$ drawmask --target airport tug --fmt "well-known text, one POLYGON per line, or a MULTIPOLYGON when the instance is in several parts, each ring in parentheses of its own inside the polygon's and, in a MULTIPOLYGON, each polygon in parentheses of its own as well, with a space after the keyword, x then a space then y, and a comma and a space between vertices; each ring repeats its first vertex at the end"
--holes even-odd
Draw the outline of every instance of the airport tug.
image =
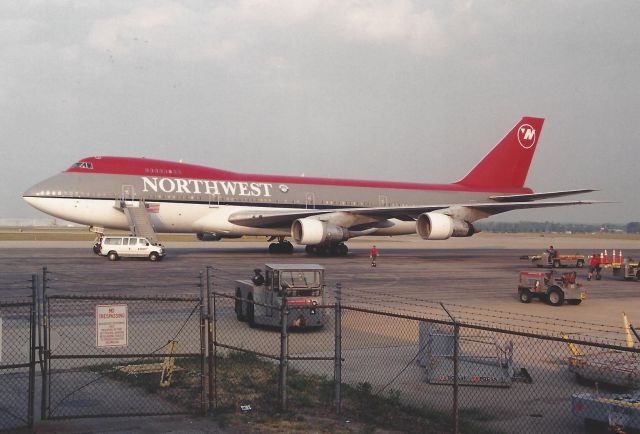
POLYGON ((326 312, 318 306, 326 305, 326 301, 324 277, 324 267, 316 264, 265 264, 264 277, 259 269, 254 270, 256 274, 251 280, 237 280, 235 294, 236 298, 235 305, 236 318, 240 321, 245 321, 252 327, 256 325, 273 326, 281 326, 281 312, 283 305, 288 307, 287 323, 289 328, 320 328, 326 323, 326 312))
POLYGON ((553 306, 561 306, 565 301, 569 304, 576 305, 580 304, 586 297, 586 292, 581 284, 576 282, 576 272, 564 272, 560 274, 553 271, 520 271, 519 276, 518 293, 521 303, 529 303, 533 298, 537 298, 553 306))

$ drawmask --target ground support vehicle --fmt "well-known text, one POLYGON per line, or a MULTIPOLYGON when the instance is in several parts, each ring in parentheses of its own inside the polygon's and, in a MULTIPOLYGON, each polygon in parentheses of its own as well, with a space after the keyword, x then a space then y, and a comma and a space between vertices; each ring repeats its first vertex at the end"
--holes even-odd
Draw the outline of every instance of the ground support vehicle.
POLYGON ((521 303, 529 303, 532 299, 537 298, 554 306, 561 306, 565 301, 569 304, 576 305, 580 304, 586 297, 586 293, 581 284, 576 283, 576 272, 565 272, 559 275, 554 270, 539 272, 523 271, 519 273, 518 295, 521 303))
POLYGON ((542 254, 530 256, 529 257, 533 264, 540 268, 545 268, 543 267, 551 268, 570 267, 583 268, 587 258, 583 255, 577 254, 557 254, 551 259, 548 252, 543 252, 542 254))
POLYGON ((281 310, 285 304, 288 308, 288 328, 298 328, 321 327, 325 324, 327 316, 325 310, 317 307, 326 304, 324 277, 324 267, 316 264, 265 264, 265 270, 264 283, 258 285, 251 280, 237 280, 235 294, 236 298, 235 309, 237 320, 246 321, 249 325, 280 326, 281 320, 281 310))
POLYGON ((99 241, 99 254, 102 256, 107 256, 110 261, 115 261, 123 257, 136 257, 147 258, 152 261, 157 261, 162 259, 166 254, 166 249, 160 244, 153 243, 146 238, 131 236, 105 235, 99 241))
POLYGON ((587 429, 597 429, 597 432, 630 432, 627 430, 640 430, 640 391, 636 390, 635 392, 624 394, 609 394, 605 395, 586 393, 576 393, 571 396, 573 414, 584 421, 587 429))
MULTIPOLYGON (((458 338, 458 384, 468 386, 497 387, 510 387, 513 382, 517 381, 531 383, 532 379, 525 368, 515 369, 513 361, 513 343, 509 341, 501 345, 495 338, 482 335, 465 335, 458 338)), ((431 384, 453 384, 455 379, 454 372, 454 356, 455 338, 453 327, 422 321, 419 325, 419 351, 417 365, 426 369, 426 381, 431 384)))
POLYGON ((639 280, 640 282, 640 267, 638 262, 630 259, 625 259, 619 268, 613 268, 613 275, 621 277, 624 280, 632 281, 639 280))
POLYGON ((569 359, 569 371, 574 373, 579 380, 586 380, 630 389, 635 388, 640 388, 640 357, 637 353, 617 351, 600 351, 600 352, 589 354, 573 354, 569 359))

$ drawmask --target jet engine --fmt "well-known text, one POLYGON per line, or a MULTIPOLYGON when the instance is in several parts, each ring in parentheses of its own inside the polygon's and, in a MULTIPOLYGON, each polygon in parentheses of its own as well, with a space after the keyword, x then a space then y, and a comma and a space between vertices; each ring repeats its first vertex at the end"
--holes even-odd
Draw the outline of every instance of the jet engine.
POLYGON ((444 240, 453 237, 465 237, 472 236, 476 231, 471 223, 461 220, 455 220, 445 214, 435 213, 423 213, 418 218, 416 225, 416 230, 419 236, 426 240, 444 240))
POLYGON ((308 245, 314 245, 321 244, 325 242, 339 242, 344 241, 350 238, 348 229, 317 220, 318 219, 303 218, 295 221, 292 225, 291 232, 292 236, 297 244, 308 245))

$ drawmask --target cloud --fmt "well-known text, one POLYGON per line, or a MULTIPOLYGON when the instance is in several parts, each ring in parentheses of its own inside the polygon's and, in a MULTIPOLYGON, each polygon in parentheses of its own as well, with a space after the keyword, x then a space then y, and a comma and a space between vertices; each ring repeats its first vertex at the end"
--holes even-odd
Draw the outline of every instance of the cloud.
POLYGON ((400 49, 412 50, 414 54, 429 55, 440 53, 450 48, 453 43, 464 43, 464 36, 473 32, 473 7, 470 1, 455 1, 431 8, 409 0, 390 2, 376 0, 366 1, 311 0, 307 1, 244 0, 235 3, 213 4, 205 3, 200 7, 172 2, 150 2, 95 21, 88 37, 87 46, 94 49, 105 50, 121 55, 145 55, 168 56, 181 60, 225 59, 270 42, 277 45, 287 39, 304 44, 306 39, 317 37, 349 43, 369 44, 374 47, 380 44, 391 44, 400 49), (281 40, 274 39, 274 35, 279 35, 281 40))
POLYGON ((343 14, 333 17, 342 24, 345 36, 365 41, 396 43, 405 43, 421 52, 438 52, 446 46, 446 36, 441 22, 433 11, 428 9, 418 10, 412 2, 407 0, 392 2, 350 2, 345 5, 343 14))

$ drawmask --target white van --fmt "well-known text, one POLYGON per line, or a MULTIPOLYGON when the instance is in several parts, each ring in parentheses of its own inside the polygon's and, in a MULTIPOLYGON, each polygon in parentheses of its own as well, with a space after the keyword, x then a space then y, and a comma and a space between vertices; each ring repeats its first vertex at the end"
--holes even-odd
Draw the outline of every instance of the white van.
POLYGON ((153 244, 148 239, 144 238, 128 236, 104 236, 100 243, 100 255, 108 257, 110 261, 115 261, 122 257, 147 257, 152 261, 156 261, 161 259, 165 256, 166 252, 163 246, 159 244, 153 244))

